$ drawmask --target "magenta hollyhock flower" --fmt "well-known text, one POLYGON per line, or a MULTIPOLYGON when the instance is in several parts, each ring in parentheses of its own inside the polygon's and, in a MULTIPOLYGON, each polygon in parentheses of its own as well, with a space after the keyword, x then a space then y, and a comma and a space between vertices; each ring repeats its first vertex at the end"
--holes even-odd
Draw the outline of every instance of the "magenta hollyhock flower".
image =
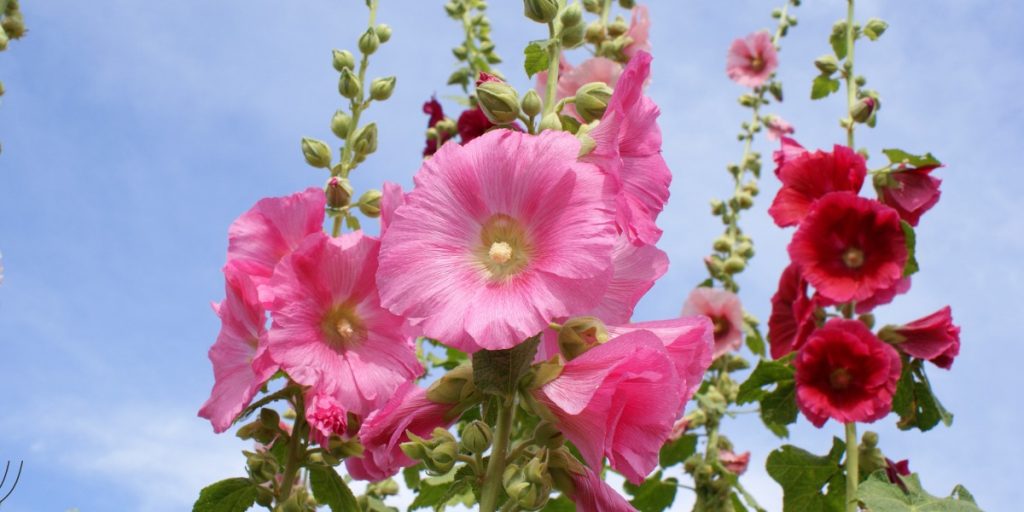
POLYGON ((781 139, 780 149, 773 152, 773 159, 776 164, 775 175, 779 176, 781 168, 788 162, 809 152, 795 140, 784 136, 779 139, 781 139))
POLYGON ((781 117, 774 115, 772 115, 767 117, 765 124, 766 130, 766 136, 769 141, 777 141, 782 139, 782 138, 795 133, 795 128, 781 117))
POLYGON ((874 422, 891 412, 892 400, 901 372, 901 359, 896 350, 876 337, 862 322, 856 320, 832 319, 811 335, 794 360, 797 404, 806 417, 819 429, 830 418, 842 423, 855 422, 874 422))
POLYGON ((596 307, 604 295, 613 272, 611 258, 616 236, 611 191, 604 176, 597 167, 576 161, 580 143, 570 133, 547 131, 538 136, 498 129, 463 146, 446 145, 421 167, 405 205, 398 209, 383 238, 378 280, 383 305, 396 314, 415 320, 424 335, 464 351, 507 349, 544 330, 551 320, 596 307))
POLYGON ((960 347, 960 327, 952 324, 951 307, 947 306, 931 314, 893 329, 890 334, 897 349, 913 357, 928 360, 940 367, 946 369, 950 369, 954 359, 958 355, 960 347))
POLYGON ((839 191, 860 192, 867 171, 865 162, 862 156, 845 146, 836 145, 831 153, 821 151, 805 152, 792 159, 786 158, 784 164, 777 169, 776 174, 783 183, 768 212, 780 228, 799 224, 815 202, 829 192, 839 191))
POLYGON ((941 194, 940 188, 941 180, 931 176, 931 172, 939 166, 930 166, 919 168, 897 170, 887 174, 876 176, 875 185, 878 192, 880 201, 898 211, 901 217, 912 226, 917 226, 922 215, 933 207, 939 201, 941 194))
POLYGON ((403 320, 382 308, 374 280, 380 243, 358 231, 333 239, 321 232, 310 236, 296 251, 282 261, 269 284, 274 296, 271 312, 273 321, 269 334, 269 352, 295 382, 313 388, 318 394, 331 397, 344 411, 363 416, 384 404, 398 387, 423 372, 414 351, 403 334, 403 320))
POLYGON ((855 311, 859 314, 865 314, 869 313, 875 308, 879 306, 891 303, 897 295, 907 293, 911 287, 911 277, 908 276, 899 278, 893 285, 875 292, 874 295, 856 303, 855 311))
POLYGON ((744 335, 743 324, 744 320, 742 305, 737 295, 727 290, 703 287, 699 287, 691 291, 683 306, 681 315, 686 316, 702 315, 709 318, 713 324, 714 344, 713 358, 717 358, 728 352, 737 350, 742 346, 744 335))
POLYGON ((404 204, 406 195, 401 186, 389 181, 384 181, 382 189, 382 194, 380 204, 380 232, 382 236, 390 224, 398 207, 404 204))
POLYGON ((323 230, 326 201, 324 190, 312 187, 302 192, 283 197, 267 198, 260 200, 248 211, 235 220, 229 227, 227 261, 252 278, 265 305, 273 301, 265 286, 279 261, 293 251, 307 235, 323 230))
POLYGON ((582 159, 597 165, 617 183, 619 190, 616 200, 616 221, 619 231, 624 233, 634 243, 654 244, 661 237, 661 230, 654 223, 667 202, 672 175, 661 153, 662 137, 656 120, 660 112, 655 103, 643 94, 643 86, 650 74, 651 55, 641 50, 632 58, 619 80, 600 123, 589 133, 597 146, 582 159))
POLYGON ((804 278, 826 299, 838 303, 863 300, 873 296, 877 291, 889 288, 901 279, 908 256, 904 234, 896 211, 876 201, 859 197, 851 192, 831 192, 819 199, 801 223, 789 244, 788 251, 793 262, 801 267, 804 278))
POLYGON ((354 478, 362 480, 377 481, 391 477, 404 467, 412 466, 417 463, 401 452, 400 444, 409 441, 408 432, 423 437, 429 437, 431 432, 438 427, 448 428, 458 418, 445 418, 455 405, 451 404, 441 404, 430 401, 426 395, 426 389, 418 387, 414 382, 408 382, 400 387, 382 408, 375 411, 368 416, 359 431, 359 440, 366 449, 361 457, 350 457, 346 459, 346 466, 350 475, 354 478))
POLYGON ((214 369, 215 383, 210 397, 199 410, 199 416, 210 420, 217 434, 227 430, 241 411, 247 406, 260 388, 277 370, 277 365, 270 357, 267 351, 266 328, 266 314, 260 302, 255 285, 248 275, 229 263, 224 269, 226 281, 226 299, 213 307, 222 322, 220 333, 209 351, 209 357, 214 369))
POLYGON ((651 45, 649 39, 650 23, 648 8, 644 5, 637 5, 632 9, 631 24, 625 35, 632 41, 624 47, 622 51, 625 56, 632 58, 639 52, 651 53, 651 45))
POLYGON ((626 237, 619 235, 612 254, 613 273, 607 289, 600 303, 593 309, 583 314, 597 317, 608 324, 623 324, 629 322, 637 303, 653 286, 656 280, 665 274, 669 263, 667 255, 655 246, 647 244, 634 245, 626 237))
POLYGON ((742 39, 736 39, 729 48, 726 69, 729 78, 743 86, 754 88, 764 85, 777 68, 778 64, 777 52, 772 40, 771 34, 766 31, 760 31, 751 34, 742 39))
POLYGON ((683 400, 679 392, 681 386, 673 364, 662 342, 652 333, 640 330, 623 335, 595 347, 566 363, 560 375, 534 392, 535 398, 553 414, 561 431, 579 450, 585 461, 593 468, 600 468, 604 457, 608 457, 610 465, 632 482, 639 484, 657 464, 659 450, 669 435, 683 400))
POLYGON ((751 452, 747 451, 740 454, 736 454, 731 450, 723 450, 725 449, 719 451, 719 460, 727 470, 736 475, 742 475, 748 468, 751 456, 751 452))
POLYGON ((797 265, 791 264, 783 272, 780 278, 778 289, 771 300, 772 308, 768 324, 768 336, 771 358, 778 359, 800 348, 817 325, 814 314, 817 307, 822 304, 808 297, 808 285, 797 265))
POLYGON ((635 508, 593 471, 585 466, 579 464, 579 467, 567 470, 573 488, 572 492, 567 493, 567 497, 575 502, 577 512, 637 512, 635 508))
POLYGON ((310 437, 319 444, 326 447, 332 435, 342 436, 346 434, 348 423, 347 413, 338 401, 330 394, 321 389, 315 389, 305 396, 305 416, 310 426, 310 437))

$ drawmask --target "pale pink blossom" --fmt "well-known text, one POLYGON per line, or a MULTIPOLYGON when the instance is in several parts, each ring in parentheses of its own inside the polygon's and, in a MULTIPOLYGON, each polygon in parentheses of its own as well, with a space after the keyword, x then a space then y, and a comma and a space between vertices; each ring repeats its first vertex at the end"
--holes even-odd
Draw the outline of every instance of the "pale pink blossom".
POLYGON ((467 352, 510 348, 545 329, 551 320, 596 307, 602 298, 613 273, 611 257, 615 239, 612 192, 599 168, 577 161, 580 143, 570 134, 550 130, 536 136, 505 130, 495 130, 464 145, 445 145, 421 167, 405 205, 398 209, 382 240, 381 263, 377 276, 383 304, 394 313, 413 320, 425 335, 467 352))
POLYGON ((772 115, 767 117, 765 124, 766 132, 766 136, 769 141, 778 141, 784 137, 791 135, 795 132, 795 128, 781 117, 774 115, 772 115))
POLYGON ((626 34, 626 36, 632 41, 623 48, 623 54, 632 59, 640 51, 651 53, 651 45, 649 41, 650 19, 648 9, 645 5, 636 5, 632 10, 632 16, 630 26, 626 34))
POLYGON ((736 475, 742 475, 748 468, 751 456, 751 452, 747 451, 739 454, 737 454, 730 450, 723 449, 719 451, 719 459, 722 464, 727 470, 736 475))
POLYGON ((215 383, 210 397, 199 410, 199 416, 210 420, 216 432, 220 433, 228 429, 238 415, 249 403, 259 389, 277 370, 277 366, 267 353, 266 324, 266 314, 258 298, 256 287, 248 275, 229 263, 224 269, 226 281, 226 298, 220 304, 214 304, 214 310, 221 320, 221 329, 215 342, 209 350, 209 356, 214 369, 215 383))
POLYGON ((772 35, 766 31, 760 31, 749 35, 745 38, 735 40, 730 47, 727 57, 727 73, 730 79, 744 86, 755 88, 764 85, 777 68, 778 64, 777 52, 772 41, 772 35))
POLYGON ((708 317, 712 322, 715 342, 714 359, 730 351, 738 350, 742 346, 744 333, 743 326, 744 318, 742 306, 738 297, 733 293, 726 290, 703 287, 698 287, 691 292, 683 305, 682 316, 702 315, 708 317))
POLYGON ((331 397, 344 411, 363 416, 384 404, 399 386, 420 374, 422 370, 404 334, 402 320, 381 307, 374 279, 380 242, 357 231, 338 238, 331 238, 321 232, 311 235, 290 255, 281 262, 269 284, 275 298, 271 308, 273 323, 269 333, 270 353, 295 382, 314 388, 317 393, 331 397))

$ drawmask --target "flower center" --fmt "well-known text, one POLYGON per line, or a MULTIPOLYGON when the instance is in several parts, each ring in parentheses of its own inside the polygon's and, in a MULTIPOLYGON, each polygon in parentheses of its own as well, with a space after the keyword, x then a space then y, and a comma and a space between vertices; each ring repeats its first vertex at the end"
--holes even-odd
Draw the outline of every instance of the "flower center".
POLYGON ((854 247, 846 248, 842 256, 843 262, 847 268, 854 269, 860 268, 864 263, 864 253, 861 249, 854 247))
POLYGON ((507 263, 512 259, 513 253, 512 247, 506 242, 493 242, 489 250, 489 256, 491 261, 497 264, 503 264, 507 263))
POLYGON ((336 350, 345 350, 363 341, 366 336, 366 329, 362 321, 356 313, 353 305, 342 304, 334 307, 327 312, 321 324, 321 329, 329 345, 336 350))
POLYGON ((765 66, 765 62, 762 56, 758 55, 752 58, 750 62, 750 66, 753 71, 758 72, 762 71, 765 66))
POLYGON ((851 382, 852 377, 848 370, 844 368, 839 368, 832 371, 829 377, 831 387, 836 390, 844 390, 848 388, 851 382))
POLYGON ((730 324, 724 317, 716 316, 711 317, 713 328, 713 335, 717 338, 729 331, 730 324))
POLYGON ((505 281, 525 269, 533 254, 533 247, 528 238, 525 230, 519 221, 505 214, 495 214, 482 224, 480 235, 480 244, 473 252, 476 261, 490 280, 497 282, 505 281))

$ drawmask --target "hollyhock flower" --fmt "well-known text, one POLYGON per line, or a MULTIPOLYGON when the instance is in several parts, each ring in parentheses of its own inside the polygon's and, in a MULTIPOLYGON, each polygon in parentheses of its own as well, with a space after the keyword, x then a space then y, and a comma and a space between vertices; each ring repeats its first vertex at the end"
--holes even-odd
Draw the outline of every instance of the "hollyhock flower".
POLYGON ((616 200, 616 221, 619 231, 624 233, 634 243, 654 244, 660 237, 661 231, 654 222, 667 202, 672 175, 661 153, 662 138, 657 122, 659 108, 642 93, 643 85, 649 76, 651 57, 647 52, 638 52, 630 61, 619 80, 600 123, 589 134, 595 143, 595 149, 582 159, 597 165, 617 182, 619 190, 616 200))
POLYGON ((875 308, 879 306, 891 303, 897 295, 907 293, 911 287, 911 279, 908 275, 907 277, 902 277, 891 286, 876 291, 872 296, 856 303, 855 310, 858 314, 865 314, 869 313, 875 308))
POLYGON ((424 437, 429 437, 431 432, 437 427, 448 428, 457 418, 446 419, 446 415, 455 407, 451 404, 441 404, 430 401, 427 397, 426 389, 419 387, 413 382, 408 382, 400 387, 382 408, 375 411, 368 416, 359 431, 359 439, 365 449, 362 457, 350 457, 346 459, 346 466, 350 475, 357 479, 373 481, 378 481, 391 477, 402 468, 417 464, 400 450, 400 444, 409 441, 408 432, 424 437))
POLYGON ((579 450, 585 461, 593 468, 600 468, 604 457, 608 457, 610 465, 632 482, 639 484, 657 464, 659 449, 670 433, 682 400, 675 368, 662 342, 649 331, 637 331, 619 337, 597 346, 566 363, 560 376, 534 391, 535 398, 549 409, 556 419, 558 428, 579 450))
POLYGON ((486 116, 478 106, 471 109, 467 109, 461 113, 457 121, 457 129, 460 136, 461 143, 465 144, 481 136, 495 126, 486 116))
POLYGON ((929 166, 920 168, 900 170, 889 173, 876 175, 875 186, 878 192, 880 201, 898 211, 902 219, 916 227, 922 215, 936 204, 942 195, 940 190, 941 180, 930 175, 937 166, 929 166))
POLYGON ((797 229, 788 248, 792 261, 800 266, 804 277, 825 298, 838 303, 868 299, 878 291, 891 287, 901 278, 908 256, 904 235, 897 212, 879 202, 859 197, 851 192, 832 192, 819 199, 797 229))
POLYGON ((726 70, 729 78, 743 86, 754 88, 764 85, 777 68, 778 64, 777 52, 772 41, 772 35, 766 31, 760 31, 749 35, 743 39, 736 39, 729 48, 726 70))
POLYGON ((892 408, 892 400, 901 371, 901 359, 895 349, 878 339, 862 322, 855 320, 832 319, 811 335, 794 360, 797 404, 806 417, 819 428, 830 418, 842 423, 855 422, 872 422, 886 416, 892 408))
POLYGON ((713 324, 706 316, 692 316, 673 319, 643 322, 623 325, 611 325, 607 327, 610 337, 618 337, 640 330, 650 332, 660 339, 675 366, 680 382, 682 401, 677 415, 682 413, 685 406, 702 382, 704 374, 711 364, 714 345, 713 324))
POLYGON ((593 471, 585 466, 579 465, 578 467, 566 471, 572 483, 573 491, 567 493, 567 497, 575 502, 577 512, 637 512, 635 508, 593 471))
MULTIPOLYGON (((423 112, 429 116, 428 124, 428 128, 432 128, 445 118, 442 105, 433 96, 431 100, 425 103, 422 108, 423 112)), ((428 137, 426 143, 423 153, 424 156, 432 155, 436 152, 438 145, 438 138, 428 137)), ((440 133, 441 144, 451 138, 452 134, 440 133)))
POLYGON ((909 468, 909 461, 905 459, 897 462, 885 457, 886 467, 886 475, 890 482, 900 487, 904 492, 908 492, 906 485, 900 476, 908 476, 912 473, 909 468))
POLYGON ((776 164, 775 175, 778 177, 780 173, 780 169, 788 162, 809 152, 795 140, 782 135, 780 149, 773 152, 773 159, 776 164))
POLYGON ((952 324, 951 308, 947 306, 929 315, 904 325, 889 329, 883 334, 883 338, 894 343, 897 349, 913 357, 928 360, 940 367, 946 369, 950 369, 954 359, 958 355, 960 347, 960 327, 952 324))
POLYGON ((738 350, 742 346, 743 340, 743 309, 739 299, 734 293, 725 290, 702 287, 697 287, 689 294, 682 308, 682 316, 704 315, 708 317, 712 323, 715 343, 713 357, 717 358, 730 351, 738 350))
POLYGON ((648 9, 645 5, 637 5, 632 10, 632 14, 630 26, 625 35, 632 41, 622 49, 623 54, 629 58, 633 58, 637 53, 642 52, 650 53, 651 47, 649 40, 650 21, 648 9))
POLYGON ((536 136, 498 129, 463 146, 447 145, 421 167, 405 205, 397 210, 382 241, 381 264, 377 277, 384 306, 397 314, 416 320, 424 335, 464 351, 507 349, 545 329, 551 320, 596 307, 603 296, 612 274, 611 257, 615 239, 611 192, 600 169, 577 161, 579 141, 569 133, 548 131, 536 136))
POLYGON ((676 441, 688 432, 690 420, 686 418, 681 418, 673 425, 672 430, 669 436, 669 441, 676 441))
POLYGON ((593 309, 583 314, 597 317, 609 324, 623 324, 629 322, 637 303, 653 286, 656 280, 665 274, 669 263, 667 255, 655 246, 646 244, 634 245, 624 236, 618 236, 612 255, 613 273, 607 289, 599 304, 593 309))
POLYGON ((347 412, 331 394, 326 393, 319 389, 315 389, 305 397, 306 406, 305 416, 310 426, 310 436, 320 445, 326 447, 332 435, 341 436, 345 434, 348 424, 347 412))
POLYGON ((767 117, 765 125, 767 130, 766 135, 767 139, 772 142, 777 141, 788 135, 795 133, 795 128, 789 123, 780 117, 778 116, 772 115, 767 117))
POLYGON ((772 359, 778 359, 800 348, 816 326, 815 310, 820 304, 808 297, 808 284, 802 275, 798 266, 791 264, 783 272, 780 278, 778 289, 771 300, 772 308, 768 324, 768 338, 772 359))
POLYGON ((404 203, 406 195, 401 186, 392 182, 384 181, 382 189, 380 219, 380 231, 382 236, 392 221, 396 209, 404 203))
POLYGON ((322 231, 326 201, 324 190, 312 187, 302 192, 283 197, 267 198, 260 200, 248 211, 235 220, 229 227, 227 261, 249 275, 257 286, 262 302, 267 306, 273 299, 265 285, 269 280, 278 262, 293 251, 308 234, 322 231))
POLYGON ((751 452, 747 451, 740 454, 736 454, 731 450, 719 450, 719 460, 727 470, 736 475, 742 475, 747 470, 751 456, 751 452))
MULTIPOLYGON (((556 101, 567 97, 574 96, 577 90, 584 85, 594 82, 602 82, 614 89, 623 71, 622 65, 610 59, 602 57, 596 57, 585 60, 577 67, 573 66, 562 56, 560 63, 556 96, 556 101)), ((546 93, 547 79, 547 71, 542 71, 537 74, 536 90, 543 98, 546 93)), ((570 103, 563 107, 562 114, 576 116, 576 111, 574 105, 570 103)))
POLYGON ((269 333, 270 352, 292 379, 302 385, 313 387, 319 394, 331 397, 344 411, 364 415, 384 404, 398 387, 423 372, 403 332, 403 321, 382 308, 374 281, 379 243, 376 239, 354 232, 335 239, 321 233, 312 235, 294 252, 282 261, 270 282, 274 298, 271 308, 273 323, 269 333))
POLYGON ((226 299, 213 307, 222 324, 220 332, 208 354, 214 369, 215 383, 210 397, 199 410, 199 416, 210 420, 217 434, 227 430, 241 411, 246 407, 259 389, 277 370, 277 365, 270 357, 267 351, 266 330, 266 314, 259 300, 255 284, 245 273, 230 263, 224 270, 226 281, 226 299))
POLYGON ((814 202, 829 192, 839 191, 860 192, 866 173, 866 166, 863 157, 845 146, 836 145, 832 153, 827 153, 822 151, 806 152, 792 159, 785 159, 785 163, 777 169, 776 174, 782 182, 782 186, 768 211, 778 226, 783 227, 797 225, 805 216, 814 202))

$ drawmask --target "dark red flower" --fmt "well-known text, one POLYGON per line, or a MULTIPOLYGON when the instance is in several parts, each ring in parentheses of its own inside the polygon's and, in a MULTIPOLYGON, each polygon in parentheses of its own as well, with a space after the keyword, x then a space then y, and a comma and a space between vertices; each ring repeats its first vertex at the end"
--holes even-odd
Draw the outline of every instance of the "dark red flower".
POLYGON ((892 286, 876 291, 874 295, 856 303, 855 311, 859 314, 865 314, 869 313, 876 307, 891 303, 897 295, 903 294, 909 291, 911 287, 911 278, 908 276, 898 279, 892 286))
POLYGON ((862 322, 856 320, 832 319, 811 335, 794 360, 797 404, 803 413, 815 426, 820 427, 830 418, 842 423, 855 422, 872 422, 885 416, 892 410, 892 400, 901 372, 901 359, 896 350, 876 337, 862 322))
MULTIPOLYGON (((432 97, 431 100, 425 103, 422 108, 423 112, 429 116, 428 124, 428 128, 432 128, 445 118, 442 105, 436 99, 436 97, 432 97)), ((427 156, 434 154, 438 148, 438 142, 437 138, 427 137, 426 144, 422 155, 427 156)), ((452 134, 442 133, 440 136, 442 144, 451 138, 452 134)))
POLYGON ((938 202, 942 193, 939 189, 941 180, 930 175, 937 165, 913 169, 899 170, 888 173, 877 175, 874 182, 880 201, 898 211, 902 219, 906 221, 913 226, 917 226, 921 216, 938 202))
POLYGON ((903 476, 907 476, 911 474, 909 467, 909 461, 905 459, 897 462, 885 457, 886 465, 885 471, 890 482, 900 487, 904 492, 908 492, 906 485, 900 477, 903 476))
POLYGON ((884 330, 883 338, 894 343, 897 349, 911 356, 927 360, 944 369, 949 369, 959 352, 960 346, 960 327, 953 324, 951 314, 951 308, 947 306, 927 316, 904 325, 884 330))
POLYGON ((773 153, 773 159, 776 164, 775 174, 778 176, 781 168, 785 163, 793 160, 809 152, 793 138, 783 136, 781 139, 781 148, 773 153))
POLYGON ((876 201, 859 197, 852 192, 831 192, 819 199, 801 223, 788 247, 789 254, 793 262, 801 267, 804 278, 826 299, 839 303, 869 299, 877 292, 891 287, 902 278, 908 254, 899 215, 896 211, 876 201))
POLYGON ((461 144, 464 144, 482 135, 494 126, 478 106, 471 109, 465 110, 460 116, 457 122, 457 127, 460 137, 461 144))
MULTIPOLYGON (((829 192, 846 191, 857 193, 861 189, 866 173, 865 161, 861 156, 848 147, 836 145, 830 154, 819 150, 780 158, 782 163, 775 173, 782 182, 782 186, 768 211, 778 226, 785 227, 799 224, 810 209, 814 202, 829 192)), ((783 151, 787 148, 784 142, 783 151)))
POLYGON ((768 337, 772 359, 778 359, 801 347, 816 326, 815 310, 818 303, 808 297, 808 284, 803 278, 797 265, 791 264, 783 272, 779 282, 779 287, 772 299, 772 308, 768 323, 768 337))

